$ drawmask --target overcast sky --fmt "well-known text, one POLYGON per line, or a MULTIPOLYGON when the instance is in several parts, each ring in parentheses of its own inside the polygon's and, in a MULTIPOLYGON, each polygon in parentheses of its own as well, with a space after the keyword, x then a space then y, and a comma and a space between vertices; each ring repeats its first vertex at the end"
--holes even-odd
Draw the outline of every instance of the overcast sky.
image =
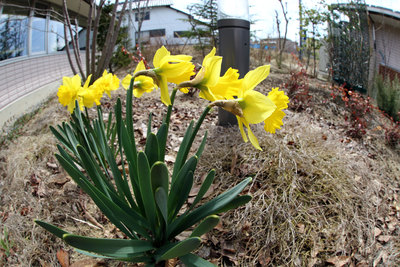
MULTIPOLYGON (((281 8, 278 0, 248 0, 250 7, 250 12, 251 19, 257 22, 251 26, 251 31, 255 31, 258 38, 275 37, 277 36, 275 17, 275 10, 277 10, 281 16, 280 20, 284 21, 281 11, 281 8)), ((298 0, 283 0, 283 2, 287 2, 288 11, 288 15, 290 18, 288 30, 288 38, 293 40, 298 41, 299 22, 298 17, 298 0)), ((388 8, 396 11, 400 11, 400 0, 366 0, 367 4, 388 8)), ((173 0, 175 8, 185 11, 187 11, 186 7, 191 3, 202 2, 198 0, 173 0)), ((302 0, 304 6, 307 8, 317 7, 319 0, 302 0)), ((331 3, 343 2, 345 1, 331 0, 326 1, 331 3)))

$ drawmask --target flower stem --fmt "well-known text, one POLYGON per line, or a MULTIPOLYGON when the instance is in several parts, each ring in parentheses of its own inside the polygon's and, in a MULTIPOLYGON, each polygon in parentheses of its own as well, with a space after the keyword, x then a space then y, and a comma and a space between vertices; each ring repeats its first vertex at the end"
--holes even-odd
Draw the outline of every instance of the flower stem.
POLYGON ((167 113, 165 118, 165 122, 167 125, 168 127, 170 120, 170 118, 172 110, 174 104, 174 100, 176 95, 176 93, 178 89, 179 88, 175 87, 172 92, 170 97, 171 101, 171 105, 168 106, 168 108, 167 113))

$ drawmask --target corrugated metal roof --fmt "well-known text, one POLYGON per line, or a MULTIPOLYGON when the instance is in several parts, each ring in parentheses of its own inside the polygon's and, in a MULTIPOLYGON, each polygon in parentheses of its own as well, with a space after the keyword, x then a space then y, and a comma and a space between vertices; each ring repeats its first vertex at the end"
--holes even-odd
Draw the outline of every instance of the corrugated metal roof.
MULTIPOLYGON (((170 0, 133 0, 132 3, 132 8, 135 9, 138 5, 141 7, 145 7, 148 1, 148 7, 166 6, 171 6, 173 3, 174 2, 170 0)), ((125 2, 123 1, 119 4, 123 4, 125 2)), ((128 4, 129 6, 129 3, 128 4)))
POLYGON ((394 18, 395 19, 400 20, 400 12, 387 8, 371 5, 372 6, 367 6, 368 11, 371 13, 381 14, 382 15, 394 18))

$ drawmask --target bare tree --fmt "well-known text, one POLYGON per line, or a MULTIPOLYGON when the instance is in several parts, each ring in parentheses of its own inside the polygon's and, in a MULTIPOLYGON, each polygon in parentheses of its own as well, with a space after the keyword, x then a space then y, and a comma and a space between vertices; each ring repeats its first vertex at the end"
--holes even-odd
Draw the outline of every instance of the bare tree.
POLYGON ((63 9, 65 24, 64 30, 65 34, 65 45, 69 62, 70 62, 71 68, 74 74, 78 73, 73 63, 72 57, 69 51, 70 46, 68 39, 68 32, 71 40, 70 42, 72 47, 76 65, 83 80, 86 80, 89 75, 93 74, 92 82, 102 75, 102 72, 109 63, 111 59, 121 24, 126 8, 128 2, 126 0, 123 4, 118 19, 117 16, 117 9, 119 4, 119 0, 115 1, 114 7, 112 12, 111 19, 107 32, 105 44, 96 65, 96 38, 98 30, 101 12, 105 2, 105 0, 100 0, 100 2, 97 6, 95 0, 91 0, 88 15, 88 19, 86 37, 86 56, 85 60, 86 68, 86 74, 83 70, 83 64, 81 60, 79 42, 78 23, 75 17, 75 25, 72 25, 70 16, 67 5, 67 1, 63 0, 63 9), (90 46, 90 39, 92 43, 90 46))
POLYGON ((127 0, 128 4, 128 9, 129 11, 127 16, 128 20, 128 27, 134 29, 136 34, 137 35, 133 37, 136 43, 140 48, 141 44, 141 31, 143 23, 146 17, 146 13, 149 12, 149 0, 127 0), (134 20, 132 17, 133 13, 134 15, 134 20), (137 22, 137 27, 136 25, 134 22, 137 22), (131 12, 134 11, 136 12, 131 12))
MULTIPOLYGON (((145 19, 147 11, 148 13, 148 8, 149 0, 144 0, 146 1, 135 1, 136 5, 135 9, 137 13, 137 27, 136 43, 140 48, 141 44, 141 30, 143 22, 145 19)), ((136 14, 135 16, 135 22, 136 20, 136 14)))
POLYGON ((288 13, 287 8, 287 3, 285 3, 286 5, 286 7, 284 7, 282 0, 278 0, 280 3, 285 22, 285 30, 283 39, 282 41, 280 27, 281 22, 279 19, 278 11, 276 9, 275 12, 276 16, 276 20, 278 35, 278 53, 277 60, 278 68, 281 69, 282 67, 282 60, 283 52, 285 48, 286 44, 287 36, 288 25, 289 19, 287 16, 288 13))

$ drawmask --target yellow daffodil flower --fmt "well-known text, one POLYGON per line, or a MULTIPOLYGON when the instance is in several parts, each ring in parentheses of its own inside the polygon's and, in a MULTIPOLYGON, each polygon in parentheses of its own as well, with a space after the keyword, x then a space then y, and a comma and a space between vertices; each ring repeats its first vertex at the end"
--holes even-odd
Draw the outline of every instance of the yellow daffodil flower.
POLYGON ((101 90, 103 94, 105 92, 111 99, 111 91, 118 90, 120 81, 117 76, 107 72, 107 70, 104 70, 102 77, 101 77, 94 82, 94 86, 96 86, 98 90, 101 90))
POLYGON ((178 84, 184 81, 188 81, 193 74, 194 66, 191 62, 192 57, 185 55, 171 55, 169 51, 163 46, 157 50, 153 59, 154 71, 158 77, 160 90, 161 90, 161 99, 163 103, 167 105, 171 105, 171 102, 168 91, 168 82, 170 82, 178 84))
POLYGON ((103 94, 101 90, 94 85, 90 86, 89 85, 91 78, 90 74, 83 87, 81 85, 81 79, 79 75, 75 75, 74 77, 63 77, 63 85, 60 86, 57 94, 60 103, 64 106, 68 106, 68 111, 73 112, 75 108, 75 101, 78 101, 80 109, 83 110, 83 107, 87 107, 89 108, 93 106, 93 104, 100 105, 100 100, 103 94))
POLYGON ((279 91, 279 88, 271 88, 273 89, 269 92, 268 96, 276 106, 277 107, 275 111, 265 120, 264 121, 265 125, 264 126, 265 131, 272 133, 275 133, 276 129, 280 129, 280 126, 284 124, 283 123, 282 120, 285 115, 285 113, 281 110, 288 108, 289 98, 285 95, 283 91, 279 91))
MULTIPOLYGON (((136 77, 134 82, 133 95, 138 98, 142 96, 144 92, 149 93, 155 89, 156 87, 153 82, 153 79, 147 76, 141 75, 137 77, 136 77)), ((129 74, 121 81, 122 85, 125 89, 129 88, 132 77, 133 76, 129 74)), ((140 61, 135 70, 134 73, 136 73, 139 71, 145 70, 146 69, 143 61, 140 61)))
POLYGON ((212 101, 218 100, 213 94, 210 89, 212 87, 216 85, 219 79, 221 69, 222 57, 218 56, 215 56, 216 50, 214 47, 211 52, 203 59, 202 67, 195 77, 191 81, 183 82, 177 86, 182 90, 187 90, 186 87, 194 87, 200 89, 199 96, 207 100, 212 101))
POLYGON ((80 90, 81 86, 81 79, 79 75, 75 75, 74 77, 63 77, 63 84, 59 87, 57 95, 60 103, 64 106, 68 106, 68 110, 72 113, 75 107, 75 101, 77 100, 78 96, 78 91, 80 90))
POLYGON ((83 107, 91 108, 94 104, 99 105, 101 105, 100 100, 103 95, 103 88, 100 87, 100 88, 95 85, 96 81, 93 85, 89 86, 92 74, 91 76, 90 74, 84 85, 78 92, 79 102, 80 109, 83 110, 83 107))
POLYGON ((227 99, 234 99, 234 96, 238 96, 239 92, 239 90, 242 86, 242 83, 243 79, 239 79, 239 75, 238 70, 230 68, 229 68, 221 78, 220 76, 217 82, 214 86, 210 86, 209 88, 216 99, 220 100, 227 99))
POLYGON ((207 55, 205 57, 202 64, 202 68, 198 74, 203 76, 200 82, 195 86, 200 89, 199 96, 210 101, 214 101, 217 99, 210 90, 210 88, 216 85, 219 79, 221 70, 222 57, 218 56, 215 56, 216 51, 215 46, 211 52, 207 55))
POLYGON ((239 91, 238 99, 237 100, 241 108, 243 115, 241 116, 237 116, 240 131, 245 142, 247 142, 249 138, 250 141, 255 148, 262 150, 259 144, 257 139, 251 130, 249 123, 250 124, 257 124, 265 120, 273 114, 277 107, 273 101, 268 97, 258 92, 253 90, 255 87, 269 75, 270 65, 265 65, 247 73, 244 77, 242 87, 239 91), (247 128, 247 136, 244 130, 243 125, 247 128))

